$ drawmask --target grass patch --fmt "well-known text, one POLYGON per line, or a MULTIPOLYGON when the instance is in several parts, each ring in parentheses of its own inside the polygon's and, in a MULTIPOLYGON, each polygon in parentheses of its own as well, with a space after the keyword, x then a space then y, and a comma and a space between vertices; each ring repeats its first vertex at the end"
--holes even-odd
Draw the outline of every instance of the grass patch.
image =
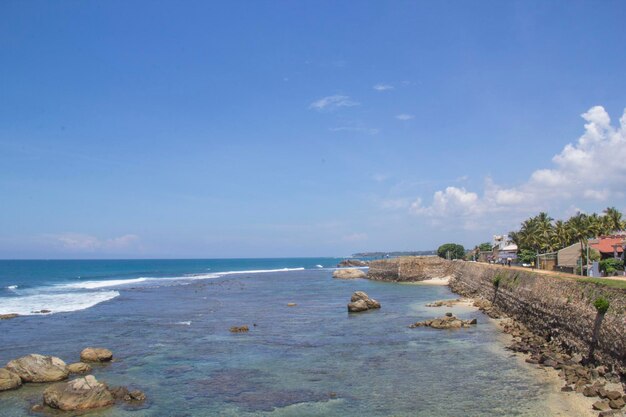
POLYGON ((604 278, 580 278, 579 281, 592 283, 609 287, 613 288, 622 289, 626 290, 626 280, 602 279, 604 278))

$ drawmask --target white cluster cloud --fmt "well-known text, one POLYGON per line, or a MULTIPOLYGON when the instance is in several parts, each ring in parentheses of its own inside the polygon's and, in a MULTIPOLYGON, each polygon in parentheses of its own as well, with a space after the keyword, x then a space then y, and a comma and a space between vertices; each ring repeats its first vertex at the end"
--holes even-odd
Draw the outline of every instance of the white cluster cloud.
POLYGON ((331 95, 319 99, 311 103, 309 107, 310 109, 314 109, 319 111, 324 110, 331 110, 339 108, 357 106, 361 104, 353 100, 348 96, 344 95, 331 95))
POLYGON ((391 90, 395 89, 394 88, 392 85, 379 83, 373 86, 373 89, 380 92, 391 90))
POLYGON ((106 239, 100 239, 94 236, 80 233, 64 233, 59 235, 49 236, 53 241, 64 249, 71 251, 91 252, 98 251, 105 251, 123 249, 128 248, 139 241, 139 237, 137 235, 129 234, 117 237, 106 239))
POLYGON ((625 198, 626 182, 626 109, 620 119, 619 126, 613 128, 609 115, 602 106, 595 106, 581 116, 586 121, 584 134, 574 143, 567 144, 560 153, 552 157, 553 167, 534 171, 526 182, 516 187, 508 188, 498 186, 488 177, 482 197, 466 189, 449 186, 444 190, 435 192, 431 205, 424 206, 421 197, 414 201, 410 209, 412 213, 437 219, 462 218, 465 228, 473 228, 476 224, 494 221, 493 213, 515 213, 532 214, 537 211, 554 208, 557 203, 561 205, 575 204, 583 199, 606 202, 610 199, 625 198))

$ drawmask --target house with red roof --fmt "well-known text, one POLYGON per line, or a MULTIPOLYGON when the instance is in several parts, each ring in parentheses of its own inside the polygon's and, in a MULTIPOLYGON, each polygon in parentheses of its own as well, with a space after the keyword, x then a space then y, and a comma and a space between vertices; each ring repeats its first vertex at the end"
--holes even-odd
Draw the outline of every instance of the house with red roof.
POLYGON ((612 235, 610 236, 601 236, 597 238, 589 240, 589 247, 598 251, 601 255, 601 259, 614 258, 618 258, 624 260, 624 248, 626 245, 626 236, 622 235, 612 235))

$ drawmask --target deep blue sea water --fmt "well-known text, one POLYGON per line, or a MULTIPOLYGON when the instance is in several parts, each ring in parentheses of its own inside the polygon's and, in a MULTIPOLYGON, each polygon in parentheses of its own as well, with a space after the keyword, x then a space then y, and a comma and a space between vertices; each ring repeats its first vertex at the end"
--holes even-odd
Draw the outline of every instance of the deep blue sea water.
MULTIPOLYGON (((95 377, 112 385, 128 385, 144 390, 150 399, 143 408, 132 410, 118 407, 86 414, 105 417, 148 416, 188 417, 203 416, 550 416, 542 400, 546 386, 539 382, 503 348, 499 332, 490 319, 472 310, 459 307, 441 310, 424 307, 430 301, 455 297, 446 287, 332 279, 332 268, 339 260, 331 258, 294 259, 83 261, 0 261, 0 311, 52 309, 53 314, 34 314, 0 322, 0 364, 29 353, 53 354, 70 363, 78 360, 81 349, 87 346, 106 346, 114 351, 116 362, 93 369, 95 377), (449 310, 463 318, 478 318, 478 326, 451 332, 407 327, 412 322, 442 315, 449 310), (382 310, 348 315, 346 304, 354 290, 362 290, 382 302, 382 310), (249 333, 230 334, 230 326, 249 325, 249 333)), ((33 384, 16 391, 0 393, 0 415, 4 417, 28 416, 30 406, 41 401, 44 385, 33 384)))

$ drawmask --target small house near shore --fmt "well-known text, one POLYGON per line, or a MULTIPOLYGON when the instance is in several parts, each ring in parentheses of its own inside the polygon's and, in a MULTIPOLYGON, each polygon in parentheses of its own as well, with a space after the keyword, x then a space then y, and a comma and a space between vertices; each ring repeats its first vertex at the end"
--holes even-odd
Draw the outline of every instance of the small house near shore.
POLYGON ((494 235, 492 243, 492 260, 497 263, 506 263, 508 259, 515 261, 517 257, 518 246, 510 239, 508 235, 494 235))
POLYGON ((624 246, 626 246, 626 237, 622 235, 613 235, 609 236, 602 236, 595 239, 589 239, 589 247, 597 250, 600 254, 602 259, 614 258, 624 260, 624 246))
POLYGON ((562 249, 557 252, 557 262, 556 269, 562 272, 574 273, 578 265, 581 254, 581 247, 580 243, 576 243, 562 249))
MULTIPOLYGON (((614 258, 624 260, 626 243, 626 236, 622 235, 614 235, 610 236, 603 236, 593 239, 589 239, 588 244, 590 249, 594 249, 600 253, 602 259, 614 258)), ((555 269, 563 272, 574 273, 579 265, 581 254, 581 244, 577 242, 569 246, 562 249, 557 252, 557 264, 555 269)))

